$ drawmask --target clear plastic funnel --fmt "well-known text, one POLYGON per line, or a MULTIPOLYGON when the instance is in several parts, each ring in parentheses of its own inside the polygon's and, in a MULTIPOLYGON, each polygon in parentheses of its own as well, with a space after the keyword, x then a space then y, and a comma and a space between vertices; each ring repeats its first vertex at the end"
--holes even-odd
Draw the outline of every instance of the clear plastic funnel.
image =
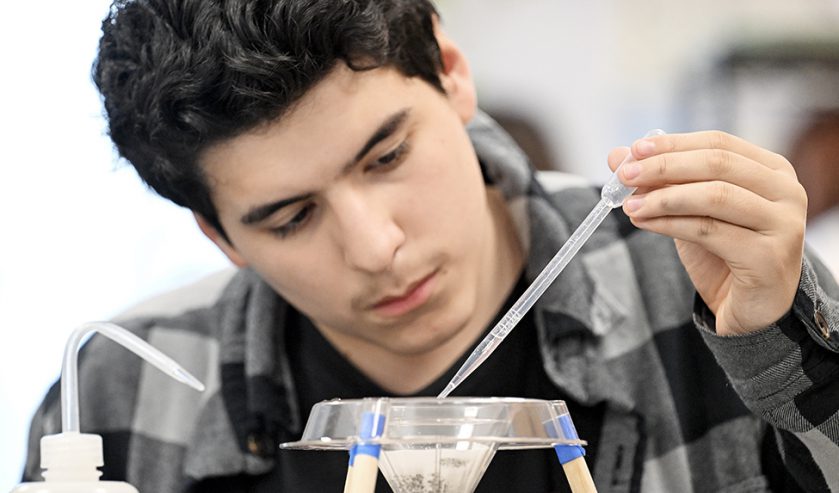
POLYGON ((458 398, 377 398, 324 401, 314 406, 300 441, 283 444, 282 448, 317 449, 349 449, 360 443, 381 445, 379 468, 395 493, 468 493, 473 492, 498 449, 546 448, 558 445, 584 445, 579 439, 567 437, 559 423, 560 417, 571 423, 564 402, 510 398, 458 398), (373 438, 363 438, 362 421, 372 413, 380 422, 381 433, 373 438))
POLYGON ((396 448, 382 452, 379 465, 381 471, 395 493, 417 493, 470 492, 474 491, 492 459, 497 449, 495 445, 476 442, 464 441, 459 444, 407 445, 403 448, 396 448))

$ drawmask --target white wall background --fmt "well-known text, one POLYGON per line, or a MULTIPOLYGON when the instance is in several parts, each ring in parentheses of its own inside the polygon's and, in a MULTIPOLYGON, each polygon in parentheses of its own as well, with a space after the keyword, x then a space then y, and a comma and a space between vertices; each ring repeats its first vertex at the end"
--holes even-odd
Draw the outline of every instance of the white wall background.
MULTIPOLYGON (((608 173, 604 158, 612 147, 628 144, 653 127, 673 132, 693 129, 680 128, 677 114, 683 87, 702 74, 732 45, 778 39, 827 38, 839 41, 839 0, 809 0, 801 3, 782 0, 711 0, 700 2, 676 2, 664 0, 609 0, 594 2, 563 0, 441 0, 444 25, 470 57, 481 100, 490 105, 518 110, 531 116, 544 130, 557 159, 565 169, 603 180, 608 173)), ((765 146, 778 147, 756 130, 743 135, 765 146)))
MULTIPOLYGON (((98 98, 88 75, 108 0, 73 2, 46 0, 39 2, 6 2, 0 19, 0 99, 0 338, 0 492, 10 490, 19 479, 29 417, 59 371, 64 341, 71 330, 84 321, 104 319, 159 290, 187 281, 228 264, 195 228, 189 214, 148 193, 130 169, 116 161, 106 137, 98 98)), ((674 108, 685 80, 701 72, 732 42, 761 38, 839 35, 839 2, 835 0, 760 0, 684 2, 657 0, 606 0, 598 2, 574 2, 567 0, 440 0, 445 27, 471 58, 482 101, 489 106, 521 110, 541 126, 555 155, 565 168, 601 181, 606 174, 605 157, 611 147, 626 144, 652 127, 678 131, 674 108)), ((781 146, 759 131, 751 137, 776 150, 781 146)))
POLYGON ((29 418, 59 371, 64 344, 69 333, 84 321, 105 319, 156 291, 226 265, 226 261, 198 233, 190 214, 152 195, 139 182, 132 169, 115 160, 102 118, 99 99, 89 75, 98 42, 100 21, 108 11, 108 0, 72 2, 49 0, 37 2, 4 2, 0 22, 0 58, 3 67, 0 79, 0 143, 0 376, 0 492, 7 492, 20 480, 29 418))

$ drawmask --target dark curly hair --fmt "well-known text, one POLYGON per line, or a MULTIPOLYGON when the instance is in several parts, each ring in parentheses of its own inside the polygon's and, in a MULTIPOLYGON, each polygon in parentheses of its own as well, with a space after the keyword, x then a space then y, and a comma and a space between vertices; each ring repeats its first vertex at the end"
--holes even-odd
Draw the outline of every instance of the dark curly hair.
POLYGON ((429 0, 116 0, 102 25, 103 32, 93 70, 93 79, 102 95, 111 138, 121 156, 132 164, 144 182, 162 196, 201 215, 224 234, 197 159, 203 150, 280 117, 340 61, 357 71, 390 65, 408 77, 419 77, 443 92, 438 75, 443 64, 434 34, 432 18, 436 12, 429 0))

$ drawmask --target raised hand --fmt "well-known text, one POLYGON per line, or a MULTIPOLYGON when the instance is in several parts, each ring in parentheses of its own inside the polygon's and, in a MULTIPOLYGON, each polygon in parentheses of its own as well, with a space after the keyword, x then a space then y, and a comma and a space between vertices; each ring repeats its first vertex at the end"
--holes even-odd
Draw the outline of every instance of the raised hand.
MULTIPOLYGON (((680 257, 699 294, 716 316, 716 330, 721 336, 755 331, 780 319, 790 308, 798 286, 802 262, 807 200, 803 187, 798 182, 792 166, 784 157, 724 132, 706 131, 686 134, 670 134, 639 139, 630 148, 637 161, 623 166, 620 172, 622 183, 640 188, 624 204, 624 210, 638 228, 674 237, 680 257)), ((627 152, 627 148, 618 148, 609 155, 609 164, 614 170, 627 152)))

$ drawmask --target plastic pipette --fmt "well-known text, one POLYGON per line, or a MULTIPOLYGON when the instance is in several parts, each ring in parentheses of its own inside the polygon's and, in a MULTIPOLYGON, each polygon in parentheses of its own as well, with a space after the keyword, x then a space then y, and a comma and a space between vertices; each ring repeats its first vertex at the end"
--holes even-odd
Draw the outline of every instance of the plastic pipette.
MULTIPOLYGON (((524 315, 542 295, 562 271, 612 209, 621 206, 626 198, 632 194, 636 188, 625 186, 618 177, 619 169, 634 158, 629 152, 601 190, 601 198, 592 210, 527 289, 490 332, 478 345, 438 397, 442 398, 446 397, 489 357, 517 324, 524 315)), ((664 134, 663 130, 651 130, 644 137, 664 134)))

